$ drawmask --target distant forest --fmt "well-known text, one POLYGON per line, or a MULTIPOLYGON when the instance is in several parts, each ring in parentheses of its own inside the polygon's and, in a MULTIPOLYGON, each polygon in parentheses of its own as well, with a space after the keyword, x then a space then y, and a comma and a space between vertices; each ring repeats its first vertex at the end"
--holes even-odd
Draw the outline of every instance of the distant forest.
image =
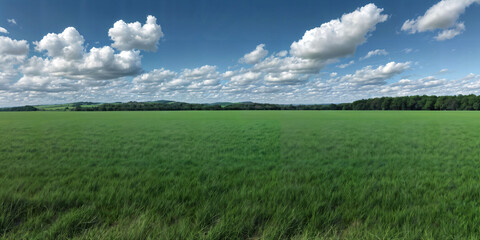
MULTIPOLYGON (((111 103, 101 103, 99 104, 84 102, 69 104, 71 106, 60 109, 56 109, 56 111, 170 111, 193 110, 480 110, 480 96, 473 95, 441 96, 425 96, 385 97, 358 100, 352 103, 330 104, 294 105, 257 103, 250 102, 234 103, 197 104, 169 101, 143 102, 111 103)), ((35 106, 26 106, 22 107, 0 108, 0 111, 47 111, 46 109, 35 106)))

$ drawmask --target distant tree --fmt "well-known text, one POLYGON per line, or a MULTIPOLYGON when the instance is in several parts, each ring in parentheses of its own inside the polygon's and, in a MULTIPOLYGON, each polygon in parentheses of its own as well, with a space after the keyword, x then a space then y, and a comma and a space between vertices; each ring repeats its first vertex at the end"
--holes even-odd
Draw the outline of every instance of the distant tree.
POLYGON ((383 101, 381 107, 382 110, 391 110, 391 106, 392 98, 390 97, 385 97, 383 101))
POLYGON ((447 97, 445 104, 446 110, 456 110, 457 108, 457 101, 455 96, 447 96, 446 99, 447 97))
POLYGON ((435 110, 446 110, 446 106, 445 104, 446 98, 445 96, 442 96, 438 97, 436 102, 434 106, 435 110))
POLYGON ((437 100, 437 97, 435 96, 430 96, 426 97, 425 95, 426 100, 422 108, 422 110, 435 110, 435 104, 437 100))

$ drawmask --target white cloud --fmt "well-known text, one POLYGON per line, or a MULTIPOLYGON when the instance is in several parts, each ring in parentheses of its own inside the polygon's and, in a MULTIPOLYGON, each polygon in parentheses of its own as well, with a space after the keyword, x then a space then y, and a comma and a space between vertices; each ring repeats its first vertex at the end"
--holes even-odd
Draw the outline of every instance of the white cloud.
POLYGON ((331 74, 330 72, 330 77, 335 77, 339 74, 336 72, 332 72, 331 74))
POLYGON ((288 55, 288 51, 284 50, 279 52, 275 55, 278 57, 284 57, 288 55))
POLYGON ((201 89, 207 86, 209 87, 218 85, 220 80, 220 75, 217 71, 217 66, 206 65, 201 67, 193 69, 184 69, 181 73, 179 78, 184 80, 190 84, 189 88, 201 89))
POLYGON ((17 77, 18 73, 17 67, 25 60, 29 51, 29 46, 26 40, 15 40, 4 36, 0 36, 0 89, 4 89, 8 88, 8 84, 12 82, 17 77))
POLYGON ((238 61, 242 63, 253 64, 257 63, 260 61, 265 57, 267 56, 268 52, 265 48, 264 50, 265 44, 259 44, 256 48, 256 49, 249 53, 244 55, 245 56, 238 61))
POLYGON ((449 85, 449 82, 445 79, 438 79, 432 76, 427 77, 415 80, 403 79, 395 83, 383 86, 378 93, 391 95, 396 96, 412 95, 429 94, 439 94, 442 87, 449 85))
POLYGON ((307 59, 318 59, 323 60, 339 58, 354 54, 357 46, 364 43, 366 39, 365 35, 369 32, 375 30, 376 24, 386 21, 389 16, 382 14, 383 9, 375 7, 375 4, 368 4, 350 13, 345 14, 339 19, 332 20, 323 24, 319 27, 306 31, 303 37, 298 41, 292 43, 290 53, 294 56, 307 59))
POLYGON ((380 56, 380 55, 384 56, 388 55, 388 52, 384 49, 377 49, 375 50, 369 51, 365 56, 360 59, 363 60, 364 60, 374 56, 380 56))
POLYGON ((463 80, 470 80, 475 78, 479 78, 480 76, 480 75, 472 74, 474 73, 469 73, 468 75, 463 78, 463 80))
POLYGON ((179 73, 169 70, 163 68, 159 69, 155 69, 151 72, 145 73, 134 78, 133 81, 135 87, 135 91, 140 92, 146 92, 173 91, 171 90, 180 91, 186 91, 187 89, 192 91, 199 90, 205 90, 213 88, 219 85, 221 75, 217 71, 217 66, 206 65, 201 67, 192 69, 185 69, 179 73))
POLYGON ((177 73, 174 72, 163 68, 159 69, 154 69, 153 71, 146 73, 143 74, 134 78, 133 81, 135 83, 160 83, 170 81, 174 78, 176 77, 177 73))
POLYGON ((374 68, 372 66, 368 66, 360 70, 358 70, 353 74, 349 74, 342 77, 341 81, 347 82, 362 86, 365 85, 381 85, 385 84, 385 80, 392 78, 392 77, 401 73, 410 68, 410 62, 399 63, 391 62, 381 66, 374 68))
POLYGON ((7 19, 8 22, 14 25, 17 25, 17 23, 15 19, 7 19))
POLYGON ((84 41, 83 36, 79 34, 75 28, 69 27, 59 34, 51 33, 47 34, 40 42, 34 42, 37 51, 46 51, 48 58, 39 58, 35 56, 30 59, 24 66, 24 73, 30 75, 50 75, 53 77, 61 77, 71 79, 83 79, 98 80, 113 79, 125 76, 135 75, 141 71, 141 57, 139 51, 122 51, 116 54, 113 48, 106 46, 99 48, 93 47, 87 53, 83 45, 84 41))
POLYGON ((348 67, 349 66, 353 65, 355 62, 356 61, 352 60, 350 62, 343 64, 338 65, 335 67, 343 69, 348 67))
POLYGON ((28 54, 29 48, 29 46, 26 40, 14 40, 10 38, 2 36, 0 36, 0 56, 14 55, 17 56, 24 56, 28 54))
MULTIPOLYGON (((27 60, 20 68, 23 75, 20 79, 13 87, 20 90, 53 92, 60 91, 72 91, 78 88, 79 81, 91 80, 100 81, 112 79, 118 79, 127 76, 135 75, 141 72, 141 59, 140 52, 132 50, 128 51, 123 51, 116 53, 112 47, 107 46, 96 48, 95 46, 88 51, 85 49, 83 36, 73 27, 68 27, 60 34, 50 33, 45 36, 39 41, 34 43, 36 51, 47 53, 45 58, 34 56, 27 60)), ((28 51, 28 46, 26 50, 23 48, 23 52, 28 51)), ((85 85, 91 85, 89 82, 85 85)))
POLYGON ((122 51, 119 53, 115 53, 113 49, 107 45, 101 48, 93 48, 85 55, 83 60, 78 67, 79 73, 80 71, 79 77, 85 79, 101 80, 108 79, 113 79, 125 76, 135 75, 141 71, 141 57, 139 51, 122 51))
POLYGON ((235 72, 230 70, 228 71, 227 71, 221 75, 223 76, 221 77, 228 78, 229 78, 233 76, 234 74, 235 76, 235 72))
POLYGON ((440 74, 446 73, 450 70, 448 69, 444 68, 446 69, 442 69, 439 71, 439 75, 440 74))
POLYGON ((0 33, 3 33, 8 34, 8 32, 5 28, 1 27, 0 28, 0 33))
POLYGON ((84 46, 83 48, 84 40, 83 36, 73 27, 67 27, 62 33, 58 34, 54 33, 50 33, 45 36, 38 42, 34 42, 34 45, 36 45, 35 49, 40 52, 42 51, 46 51, 48 56, 53 57, 59 57, 71 60, 82 58, 84 51, 84 46))
POLYGON ((428 9, 424 15, 419 17, 416 19, 411 19, 404 22, 401 29, 412 34, 419 32, 433 31, 439 29, 445 30, 441 32, 434 38, 440 41, 450 39, 462 33, 465 29, 464 24, 457 22, 460 15, 464 13, 467 7, 475 3, 480 3, 480 0, 442 0, 428 9))
POLYGON ((324 66, 330 62, 323 61, 310 59, 304 59, 296 57, 279 57, 271 56, 258 63, 253 66, 252 70, 257 71, 266 72, 264 73, 281 72, 308 73, 318 73, 324 66))
POLYGON ((235 84, 236 85, 246 85, 251 84, 259 80, 262 74, 258 72, 247 71, 247 72, 242 73, 231 77, 231 83, 235 84))
POLYGON ((203 80, 207 79, 216 78, 218 77, 218 72, 216 72, 216 66, 206 65, 201 67, 192 69, 184 69, 182 73, 182 78, 185 78, 191 80, 203 80))
POLYGON ((111 46, 120 50, 130 50, 137 49, 149 51, 156 51, 158 42, 160 38, 164 36, 164 35, 161 29, 161 26, 156 23, 156 17, 149 15, 145 24, 142 26, 140 22, 126 23, 122 20, 117 21, 112 28, 109 29, 108 34, 114 42, 111 46))
POLYGON ((308 78, 309 77, 308 75, 291 72, 282 72, 278 73, 269 73, 265 75, 264 79, 267 83, 278 84, 283 84, 288 85, 297 84, 305 82, 308 78))
POLYGON ((465 28, 465 27, 464 23, 458 23, 454 28, 446 29, 440 32, 435 38, 438 41, 442 41, 451 39, 460 34, 464 32, 465 28))
POLYGON ((23 91, 27 91, 50 92, 60 92, 75 91, 79 89, 79 85, 77 83, 65 80, 61 78, 48 76, 23 76, 19 81, 14 84, 14 87, 23 91))

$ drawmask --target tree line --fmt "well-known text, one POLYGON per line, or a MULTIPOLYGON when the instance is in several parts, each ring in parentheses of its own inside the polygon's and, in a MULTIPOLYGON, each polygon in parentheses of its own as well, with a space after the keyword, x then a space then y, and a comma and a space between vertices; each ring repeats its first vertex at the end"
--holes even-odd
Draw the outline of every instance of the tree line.
MULTIPOLYGON (((108 103, 101 104, 87 103, 76 103, 70 108, 66 108, 66 110, 73 111, 172 111, 195 110, 298 110, 480 110, 480 96, 472 95, 440 96, 429 96, 425 95, 421 96, 387 97, 374 98, 358 100, 351 103, 333 104, 292 105, 245 102, 239 103, 200 104, 168 101, 146 102, 108 103)), ((21 107, 0 108, 0 111, 32 111, 43 110, 32 106, 25 106, 21 107)))
POLYGON ((387 97, 374 98, 358 100, 352 103, 332 104, 293 105, 254 103, 249 102, 245 103, 235 103, 223 105, 217 104, 196 104, 176 102, 163 103, 155 102, 134 102, 111 104, 102 104, 95 107, 89 107, 83 108, 79 105, 73 110, 80 111, 150 111, 148 110, 161 111, 190 110, 480 110, 480 96, 472 95, 440 96, 429 96, 425 95, 421 96, 387 97))
POLYGON ((38 111, 39 109, 33 106, 22 106, 20 107, 14 107, 0 108, 0 111, 38 111))
POLYGON ((352 103, 351 110, 480 110, 480 96, 472 95, 440 96, 426 96, 428 95, 418 96, 392 97, 386 97, 366 99, 356 101, 352 103))

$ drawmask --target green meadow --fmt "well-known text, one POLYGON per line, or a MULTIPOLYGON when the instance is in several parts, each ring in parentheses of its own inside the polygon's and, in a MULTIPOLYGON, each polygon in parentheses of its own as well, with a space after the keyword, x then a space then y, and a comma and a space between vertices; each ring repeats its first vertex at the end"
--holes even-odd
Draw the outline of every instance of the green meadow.
POLYGON ((480 112, 308 111, 184 111, 176 112, 0 112, 0 238, 8 239, 479 239, 480 232, 480 112))

